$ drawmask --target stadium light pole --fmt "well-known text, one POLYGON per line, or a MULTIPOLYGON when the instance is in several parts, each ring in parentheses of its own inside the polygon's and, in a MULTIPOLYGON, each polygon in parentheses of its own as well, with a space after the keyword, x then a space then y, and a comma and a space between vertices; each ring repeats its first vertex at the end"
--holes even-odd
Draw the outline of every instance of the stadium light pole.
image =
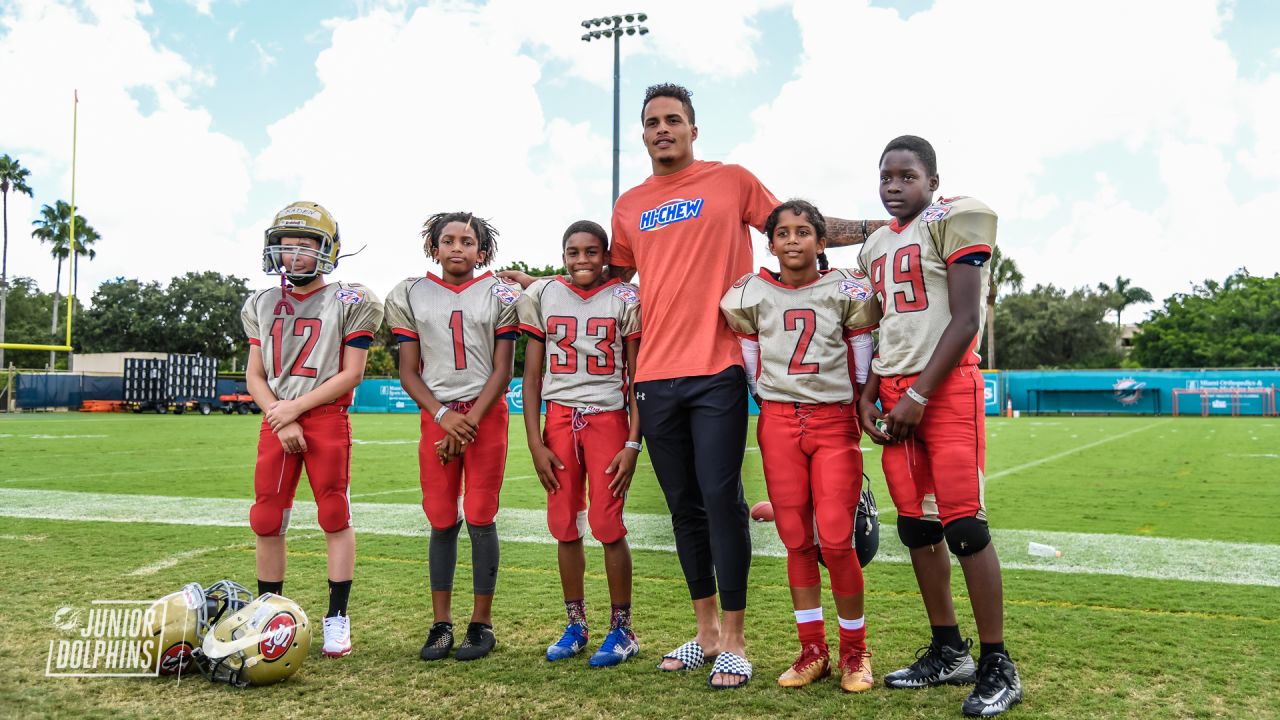
POLYGON ((612 203, 616 204, 619 193, 620 131, 620 40, 623 35, 646 35, 650 30, 642 24, 649 18, 645 13, 636 12, 588 19, 581 22, 582 27, 589 31, 582 35, 581 39, 586 42, 603 38, 612 38, 614 47, 614 58, 613 75, 614 87, 613 98, 612 203))

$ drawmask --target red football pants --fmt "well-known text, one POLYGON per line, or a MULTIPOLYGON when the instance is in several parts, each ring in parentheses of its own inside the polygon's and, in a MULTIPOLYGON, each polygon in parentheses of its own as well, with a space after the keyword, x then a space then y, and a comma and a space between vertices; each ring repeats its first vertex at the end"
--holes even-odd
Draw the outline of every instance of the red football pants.
POLYGON ((585 534, 584 518, 595 539, 604 544, 615 542, 625 537, 627 533, 623 520, 624 497, 614 497, 608 486, 614 477, 605 472, 629 438, 629 415, 626 409, 586 415, 577 413, 576 409, 548 401, 543 437, 545 444, 564 465, 565 470, 554 470, 560 485, 559 491, 547 495, 547 523, 552 536, 563 543, 580 539, 585 534), (588 506, 588 488, 591 500, 588 506))
POLYGON ((793 587, 813 587, 820 583, 814 532, 816 518, 817 534, 835 595, 851 595, 863 592, 862 571, 854 552, 852 540, 862 477, 862 458, 858 447, 860 434, 854 404, 811 405, 765 401, 758 420, 758 434, 768 494, 774 510, 777 532, 788 552, 788 578, 793 587))
POLYGON ((342 531, 351 525, 349 494, 351 438, 351 428, 346 406, 326 405, 311 410, 299 416, 296 422, 301 426, 307 450, 303 453, 286 454, 280 441, 265 419, 261 426, 254 477, 255 501, 250 510, 250 525, 256 535, 263 536, 284 535, 287 530, 296 489, 304 466, 317 506, 317 522, 326 533, 342 531))
MULTIPOLYGON (((475 440, 468 444, 463 455, 442 466, 435 452, 437 442, 447 437, 443 428, 426 412, 421 412, 421 436, 419 448, 420 480, 423 496, 423 509, 432 528, 442 530, 455 526, 463 519, 473 525, 488 525, 494 522, 498 508, 508 446, 508 410, 505 399, 500 397, 481 419, 475 440)), ((470 403, 459 403, 458 408, 463 411, 470 407, 470 403)))
MULTIPOLYGON (((954 369, 930 396, 921 421, 912 438, 883 446, 882 463, 889 491, 899 515, 928 520, 939 520, 945 525, 960 517, 985 518, 984 489, 985 450, 985 402, 982 375, 976 366, 961 366, 954 369)), ((899 402, 918 375, 881 377, 879 388, 880 403, 887 414, 899 402)))

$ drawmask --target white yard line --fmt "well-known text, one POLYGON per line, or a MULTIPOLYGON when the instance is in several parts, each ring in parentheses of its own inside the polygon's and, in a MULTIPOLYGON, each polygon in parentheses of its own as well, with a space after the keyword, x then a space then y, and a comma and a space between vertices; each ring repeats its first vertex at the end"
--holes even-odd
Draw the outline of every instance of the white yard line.
POLYGON ((1081 445, 1074 448, 986 475, 987 481, 1010 475, 1084 451, 1108 443, 1121 439, 1134 434, 1148 430, 1172 421, 1165 419, 1115 435, 1111 435, 1102 439, 1081 445))
MULTIPOLYGON (((1094 574, 1280 587, 1280 545, 1027 530, 992 530, 1001 552, 1003 567, 1079 574, 1094 574), (1048 559, 1027 556, 1025 548, 1029 540, 1056 546, 1063 554, 1062 558, 1048 559)), ((58 520, 247 527, 250 500, 91 493, 0 488, 0 517, 58 520)), ((427 537, 427 525, 419 504, 353 503, 352 512, 358 533, 427 537)), ((503 541, 555 544, 547 530, 543 510, 504 508, 499 512, 499 527, 503 541)), ((668 515, 631 513, 625 516, 632 548, 672 552, 675 546, 668 515)), ((771 523, 752 523, 753 553, 760 556, 785 557, 785 552, 771 523)), ((908 562, 906 552, 897 544, 892 525, 883 529, 877 562, 908 562)), ((295 505, 290 526, 300 530, 317 530, 314 504, 302 500, 295 505)), ((185 556, 159 561, 181 563, 185 556)), ((186 552, 200 554, 208 550, 186 552)))

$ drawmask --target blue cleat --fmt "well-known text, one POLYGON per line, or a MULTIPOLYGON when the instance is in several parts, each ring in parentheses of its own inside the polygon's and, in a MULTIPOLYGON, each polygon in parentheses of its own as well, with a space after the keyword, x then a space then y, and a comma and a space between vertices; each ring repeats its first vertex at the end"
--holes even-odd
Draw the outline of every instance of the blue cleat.
POLYGON ((547 661, 554 661, 572 658, 580 653, 585 649, 588 639, 587 627, 579 623, 573 623, 566 626, 564 633, 558 641, 547 648, 546 657, 547 661))
POLYGON ((635 635, 630 629, 615 627, 610 632, 599 649, 589 660, 590 667, 610 667, 615 666, 638 654, 639 648, 635 635))

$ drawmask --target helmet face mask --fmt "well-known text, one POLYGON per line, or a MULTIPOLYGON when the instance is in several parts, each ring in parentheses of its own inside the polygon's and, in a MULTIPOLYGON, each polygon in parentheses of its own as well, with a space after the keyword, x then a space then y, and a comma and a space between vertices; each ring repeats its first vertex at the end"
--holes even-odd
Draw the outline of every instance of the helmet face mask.
POLYGON ((340 248, 340 238, 337 223, 329 212, 317 203, 301 201, 291 204, 276 214, 272 224, 264 233, 263 270, 268 274, 284 276, 295 285, 302 285, 310 282, 320 275, 333 272, 337 265, 340 248), (308 271, 296 272, 291 267, 299 256, 315 260, 313 268, 308 271), (317 243, 316 247, 282 243, 283 238, 309 237, 317 243))
POLYGON ((874 497, 871 490, 869 478, 864 474, 865 484, 859 498, 859 502, 855 514, 854 541, 855 553, 861 566, 865 567, 874 557, 878 551, 880 523, 878 517, 878 511, 874 497))
POLYGON ((153 667, 159 675, 179 675, 187 671, 194 653, 210 630, 227 611, 240 610, 253 599, 247 589, 229 580, 221 580, 204 589, 197 583, 189 583, 180 590, 165 596, 153 603, 148 612, 148 620, 143 626, 140 640, 149 646, 153 667))

